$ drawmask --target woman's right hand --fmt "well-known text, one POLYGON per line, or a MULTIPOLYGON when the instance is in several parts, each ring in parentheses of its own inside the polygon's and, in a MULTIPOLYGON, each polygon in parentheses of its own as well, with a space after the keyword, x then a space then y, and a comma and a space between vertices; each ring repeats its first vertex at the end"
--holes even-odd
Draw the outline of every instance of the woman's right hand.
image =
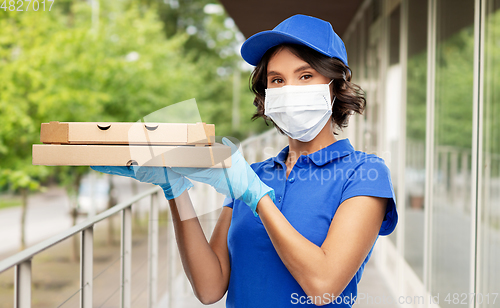
POLYGON ((104 173, 129 177, 133 178, 145 183, 150 183, 161 186, 164 191, 166 198, 169 200, 176 198, 181 195, 183 191, 193 187, 193 184, 183 176, 173 171, 169 167, 127 166, 91 166, 91 169, 104 173))
POLYGON ((173 167, 172 170, 190 179, 211 185, 218 192, 230 198, 241 200, 249 206, 255 216, 258 216, 256 209, 258 203, 263 196, 268 195, 275 201, 275 193, 273 189, 262 182, 258 176, 247 162, 239 151, 237 146, 228 139, 223 137, 222 143, 231 148, 231 167, 225 169, 221 168, 203 168, 181 167, 173 167))

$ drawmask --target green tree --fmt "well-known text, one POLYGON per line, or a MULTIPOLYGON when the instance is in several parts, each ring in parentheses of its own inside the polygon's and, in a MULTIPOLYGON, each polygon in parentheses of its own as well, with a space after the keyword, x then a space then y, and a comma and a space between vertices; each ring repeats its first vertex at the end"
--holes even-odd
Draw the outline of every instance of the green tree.
POLYGON ((56 2, 51 12, 27 12, 19 13, 0 10, 0 24, 3 34, 0 38, 0 119, 2 123, 0 134, 0 174, 6 179, 9 172, 22 170, 36 182, 50 175, 57 181, 69 168, 23 168, 30 165, 31 145, 38 142, 40 123, 56 120, 63 121, 134 121, 158 109, 193 97, 197 99, 203 121, 216 124, 218 135, 235 135, 241 138, 268 128, 260 123, 251 123, 249 119, 254 111, 253 98, 246 84, 250 72, 243 72, 240 92, 242 121, 240 130, 233 132, 231 127, 233 88, 233 73, 242 65, 236 48, 243 38, 232 21, 223 11, 207 15, 204 10, 209 1, 179 2, 178 7, 168 6, 168 14, 177 16, 175 26, 169 30, 168 23, 161 21, 162 11, 157 11, 158 1, 146 1, 100 2, 98 23, 92 23, 92 7, 85 2, 75 1, 56 2), (191 26, 198 30, 186 30, 191 26))
MULTIPOLYGON (((200 22, 208 30, 195 33, 180 30, 165 36, 165 23, 160 22, 157 10, 138 1, 110 2, 101 1, 98 18, 92 23, 92 8, 86 2, 76 1, 55 2, 51 12, 33 11, 20 13, 0 10, 0 105, 0 119, 2 126, 0 133, 0 188, 21 192, 26 197, 29 190, 40 189, 40 183, 49 179, 64 184, 69 191, 76 191, 82 173, 87 172, 88 168, 74 167, 48 167, 31 165, 31 144, 39 143, 40 123, 52 121, 136 121, 143 116, 168 105, 196 97, 203 121, 216 124, 218 134, 231 134, 232 77, 231 70, 239 64, 235 47, 237 29, 224 14, 199 15, 200 22), (193 41, 205 44, 205 48, 197 49, 193 41), (222 36, 217 36, 221 29, 227 32, 222 36), (206 43, 211 41, 210 37, 214 37, 215 45, 206 43)), ((251 98, 248 89, 242 88, 241 98, 251 98)))
MULTIPOLYGON (((473 29, 469 27, 461 30, 438 44, 436 64, 436 113, 435 117, 436 129, 436 142, 441 145, 455 146, 466 149, 470 149, 472 145, 472 122, 473 60, 474 44, 473 29)), ((407 137, 417 141, 425 141, 426 117, 426 102, 427 52, 422 53, 414 56, 408 60, 407 119, 407 137)))

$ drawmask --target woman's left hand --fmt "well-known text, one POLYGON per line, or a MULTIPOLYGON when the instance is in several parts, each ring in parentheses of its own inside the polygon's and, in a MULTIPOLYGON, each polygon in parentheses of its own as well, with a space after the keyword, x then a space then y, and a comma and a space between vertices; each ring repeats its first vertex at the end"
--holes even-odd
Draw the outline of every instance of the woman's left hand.
POLYGON ((255 216, 258 216, 256 209, 258 203, 262 197, 268 194, 274 202, 275 199, 274 190, 262 182, 257 175, 243 157, 236 146, 227 138, 223 138, 222 143, 231 147, 232 157, 231 167, 226 169, 220 168, 200 168, 172 167, 172 170, 190 179, 208 184, 214 187, 220 193, 224 194, 225 196, 240 200, 249 205, 255 216))
POLYGON ((90 166, 93 170, 107 174, 123 176, 133 178, 141 182, 154 184, 160 186, 164 191, 166 198, 169 200, 176 198, 183 192, 194 186, 191 182, 180 174, 173 172, 170 168, 166 167, 134 166, 90 166))

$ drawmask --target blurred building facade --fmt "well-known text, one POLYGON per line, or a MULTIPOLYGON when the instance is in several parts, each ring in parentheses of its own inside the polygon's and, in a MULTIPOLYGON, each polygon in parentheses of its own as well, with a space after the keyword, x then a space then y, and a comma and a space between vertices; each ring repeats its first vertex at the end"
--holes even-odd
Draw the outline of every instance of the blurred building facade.
POLYGON ((246 1, 222 0, 223 5, 246 37, 271 28, 287 17, 299 13, 311 15, 330 21, 346 45, 354 82, 366 91, 367 109, 363 116, 353 116, 348 129, 340 136, 349 138, 357 150, 375 153, 384 159, 390 168, 398 202, 399 222, 396 232, 387 238, 380 238, 374 260, 396 298, 406 306, 420 307, 437 305, 443 307, 460 304, 470 307, 500 307, 500 135, 500 0, 424 0, 300 1, 246 1))

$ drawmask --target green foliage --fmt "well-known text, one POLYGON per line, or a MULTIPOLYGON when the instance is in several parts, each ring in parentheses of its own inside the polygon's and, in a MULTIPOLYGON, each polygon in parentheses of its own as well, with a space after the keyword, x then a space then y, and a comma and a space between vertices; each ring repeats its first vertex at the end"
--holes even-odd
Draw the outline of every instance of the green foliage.
POLYGON ((500 35, 500 10, 494 13, 489 15, 486 21, 485 36, 485 68, 484 113, 483 117, 484 121, 483 140, 484 150, 485 154, 490 153, 497 154, 493 159, 493 165, 487 168, 491 168, 491 172, 493 176, 500 173, 500 142, 500 45, 499 41, 500 35))
POLYGON ((426 81, 427 73, 427 53, 425 52, 414 56, 408 60, 407 73, 407 121, 406 119, 407 127, 407 136, 410 140, 425 142, 426 131, 425 133, 426 125, 426 95, 427 79, 426 81))
POLYGON ((443 145, 450 145, 470 149, 472 145, 473 75, 474 35, 473 26, 463 29, 442 43, 438 43, 436 65, 436 105, 435 112, 436 134, 436 143, 443 145))
POLYGON ((250 73, 242 73, 241 102, 241 125, 238 131, 232 132, 233 72, 242 64, 236 49, 242 38, 237 29, 224 12, 207 15, 203 10, 208 0, 179 1, 177 6, 167 5, 162 1, 100 1, 98 22, 92 22, 92 7, 85 1, 56 1, 50 12, 12 12, 0 10, 0 112, 0 187, 16 190, 21 188, 38 189, 40 181, 48 178, 68 184, 89 168, 78 167, 53 167, 31 166, 31 144, 39 143, 40 123, 52 121, 106 121, 134 122, 146 115, 166 106, 196 97, 203 122, 216 124, 216 135, 231 135, 242 138, 266 129, 262 123, 250 123, 250 118, 254 111, 253 98, 245 83, 250 73))
MULTIPOLYGON (((436 142, 440 145, 447 145, 470 149, 472 140, 473 62, 474 44, 473 27, 467 27, 443 41, 438 43, 437 48, 436 71, 436 81, 435 126, 436 142)), ((425 52, 408 59, 407 100, 407 133, 409 139, 420 141, 425 141, 426 118, 427 53, 425 52)))

